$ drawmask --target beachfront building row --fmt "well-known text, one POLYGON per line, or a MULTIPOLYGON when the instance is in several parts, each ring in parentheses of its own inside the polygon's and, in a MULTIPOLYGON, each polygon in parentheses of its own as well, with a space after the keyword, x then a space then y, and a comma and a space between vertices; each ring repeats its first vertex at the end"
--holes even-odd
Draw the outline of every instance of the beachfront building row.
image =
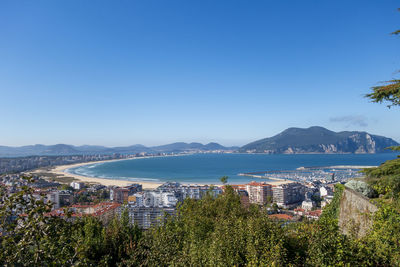
POLYGON ((157 191, 164 192, 169 192, 174 193, 178 201, 182 201, 187 198, 196 199, 202 199, 206 194, 210 194, 214 197, 222 193, 222 189, 221 188, 216 186, 200 185, 183 185, 179 183, 175 182, 167 182, 157 188, 157 191))
POLYGON ((271 202, 273 198, 273 194, 272 187, 270 184, 262 183, 258 183, 254 181, 250 183, 245 185, 246 190, 248 194, 250 203, 261 204, 261 205, 265 203, 271 202))
POLYGON ((82 205, 78 204, 63 208, 56 209, 46 214, 46 216, 55 216, 64 218, 70 220, 74 220, 74 219, 86 216, 92 216, 98 218, 102 223, 107 224, 116 216, 120 216, 121 212, 121 204, 117 203, 107 202, 101 202, 103 203, 96 204, 82 205), (69 216, 66 216, 65 210, 71 213, 69 216))
MULTIPOLYGON (((172 183, 165 183, 153 191, 142 191, 142 189, 133 185, 129 188, 113 188, 110 192, 110 198, 115 202, 124 203, 129 211, 130 221, 145 229, 158 222, 162 219, 164 212, 168 214, 175 214, 177 203, 187 198, 200 199, 209 194, 215 197, 223 192, 222 188, 214 186, 192 185, 184 185, 174 182, 172 183)), ((276 203, 279 207, 290 208, 300 206, 306 198, 306 194, 309 190, 302 184, 297 182, 287 183, 279 185, 273 185, 263 182, 251 182, 244 185, 231 185, 239 194, 243 205, 247 206, 251 203, 262 205, 268 203, 276 203)), ((311 210, 316 203, 304 201, 304 208, 311 210)))
POLYGON ((305 198, 306 189, 305 186, 299 183, 295 182, 296 183, 291 183, 283 184, 276 186, 275 185, 272 189, 273 193, 273 200, 278 206, 287 208, 297 204, 303 201, 305 198))
POLYGON ((196 199, 202 199, 205 195, 210 194, 214 197, 222 193, 222 189, 218 187, 203 186, 191 185, 182 185, 178 183, 165 183, 153 191, 142 191, 128 196, 127 202, 131 205, 139 207, 162 207, 166 208, 175 207, 179 201, 182 201, 187 198, 196 199))
POLYGON ((238 192, 241 197, 242 203, 246 202, 261 205, 269 203, 275 203, 281 207, 288 208, 302 203, 301 202, 305 199, 306 187, 301 184, 296 182, 279 185, 273 185, 263 182, 257 182, 253 181, 249 183, 244 185, 232 185, 233 188, 238 192), (248 200, 246 200, 246 192, 247 196, 248 200))
POLYGON ((157 207, 161 208, 163 207, 168 208, 175 207, 177 204, 178 200, 173 192, 168 192, 146 191, 144 192, 140 192, 136 193, 128 198, 128 203, 133 206, 140 207, 157 207))
POLYGON ((210 194, 214 197, 222 193, 222 189, 218 187, 203 185, 184 185, 175 182, 171 183, 169 182, 163 184, 155 190, 149 191, 147 190, 143 191, 141 185, 135 184, 125 187, 110 187, 110 200, 114 202, 124 204, 120 209, 121 213, 125 209, 127 209, 129 214, 130 222, 136 224, 140 227, 146 229, 155 224, 162 222, 166 214, 173 215, 176 213, 176 209, 177 203, 187 198, 196 199, 200 199, 209 194, 210 194))
POLYGON ((214 197, 222 193, 222 189, 216 186, 200 185, 185 185, 175 182, 167 182, 160 186, 156 190, 148 191, 142 191, 142 185, 138 184, 134 184, 124 187, 110 187, 110 200, 113 202, 123 203, 143 201, 143 205, 150 206, 175 206, 177 201, 182 201, 187 198, 196 199, 202 199, 205 195, 210 194, 214 197))
POLYGON ((200 199, 209 194, 210 194, 214 197, 222 193, 222 188, 217 187, 198 185, 183 185, 179 183, 165 183, 153 191, 146 191, 138 192, 128 197, 128 205, 124 206, 128 208, 129 214, 130 222, 138 225, 140 228, 147 229, 153 225, 158 224, 163 222, 165 216, 175 216, 177 203, 187 198, 196 199, 200 199))
POLYGON ((150 228, 151 226, 161 224, 167 216, 174 216, 176 212, 176 208, 174 207, 167 208, 155 207, 136 206, 129 204, 123 207, 127 208, 129 213, 129 220, 131 224, 136 224, 139 228, 146 229, 150 228))
POLYGON ((128 202, 129 196, 142 191, 142 185, 138 184, 131 184, 125 187, 119 187, 115 186, 110 188, 110 199, 111 201, 123 204, 128 202))
POLYGON ((176 211, 175 207, 168 208, 160 207, 153 207, 137 206, 129 204, 123 205, 113 202, 105 202, 97 204, 82 205, 78 204, 63 208, 56 209, 46 214, 46 216, 54 216, 63 218, 67 220, 73 220, 87 216, 92 216, 97 218, 104 224, 110 223, 114 218, 121 217, 123 210, 128 210, 129 221, 131 224, 135 224, 144 229, 147 229, 154 225, 162 223, 166 215, 175 215, 176 211), (67 217, 66 210, 70 213, 67 217))

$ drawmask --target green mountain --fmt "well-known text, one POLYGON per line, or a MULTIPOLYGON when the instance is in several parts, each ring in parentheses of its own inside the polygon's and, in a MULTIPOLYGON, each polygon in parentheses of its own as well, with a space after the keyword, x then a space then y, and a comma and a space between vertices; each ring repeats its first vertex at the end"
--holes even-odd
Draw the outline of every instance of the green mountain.
POLYGON ((314 126, 309 128, 289 128, 279 134, 272 137, 263 139, 247 144, 239 149, 240 152, 255 153, 287 154, 306 153, 378 153, 388 151, 384 148, 400 145, 397 142, 390 138, 370 134, 366 132, 351 131, 335 132, 329 130, 322 127, 314 126))
POLYGON ((147 147, 139 144, 125 147, 110 147, 86 145, 80 146, 75 146, 63 144, 51 145, 35 145, 16 147, 0 146, 0 157, 14 157, 23 156, 42 155, 46 156, 65 155, 79 155, 102 154, 111 154, 115 153, 128 154, 134 154, 143 152, 148 153, 168 153, 173 152, 177 153, 182 152, 203 152, 219 150, 237 150, 239 147, 225 147, 217 143, 209 143, 204 145, 200 143, 190 143, 179 142, 160 146, 147 147))

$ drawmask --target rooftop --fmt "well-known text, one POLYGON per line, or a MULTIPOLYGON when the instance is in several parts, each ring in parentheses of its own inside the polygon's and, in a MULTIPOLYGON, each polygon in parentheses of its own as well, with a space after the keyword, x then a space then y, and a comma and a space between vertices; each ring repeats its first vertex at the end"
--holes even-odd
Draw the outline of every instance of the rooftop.
POLYGON ((269 218, 273 219, 284 220, 293 220, 293 217, 289 215, 285 214, 271 214, 273 215, 269 215, 269 218))

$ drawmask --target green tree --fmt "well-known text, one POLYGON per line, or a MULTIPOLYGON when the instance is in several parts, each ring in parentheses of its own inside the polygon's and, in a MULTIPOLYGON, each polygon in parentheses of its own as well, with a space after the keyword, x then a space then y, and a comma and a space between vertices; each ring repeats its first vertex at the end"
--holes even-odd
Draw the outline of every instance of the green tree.
POLYGON ((396 79, 392 79, 392 80, 386 82, 382 85, 373 87, 372 86, 373 92, 366 95, 366 97, 370 98, 373 102, 380 103, 385 102, 383 101, 389 102, 388 107, 396 106, 400 105, 400 80, 396 79))
MULTIPOLYGON (((131 254, 136 253, 139 241, 142 237, 142 232, 137 226, 129 224, 128 210, 123 211, 121 218, 116 217, 109 225, 105 226, 96 218, 91 216, 85 216, 80 219, 66 212, 64 217, 50 216, 52 205, 46 202, 44 196, 38 197, 30 187, 24 185, 18 193, 7 194, 6 190, 0 190, 0 265, 33 266, 111 266, 124 265, 124 261, 128 260, 131 254)), ((29 182, 31 179, 26 178, 29 182)))
POLYGON ((62 190, 65 190, 74 191, 74 190, 71 186, 67 184, 64 184, 60 186, 61 191, 62 190))
MULTIPOLYGON (((69 222, 60 218, 46 215, 51 209, 52 205, 46 202, 43 195, 39 199, 31 188, 24 186, 19 192, 7 195, 4 190, 0 199, 2 199, 0 211, 0 228, 2 232, 0 239, 0 263, 4 265, 12 263, 16 265, 28 266, 51 265, 69 265, 73 259, 74 251, 72 235, 75 229, 69 222)), ((32 182, 30 178, 25 179, 32 182)))
MULTIPOLYGON (((364 172, 368 178, 368 182, 382 197, 377 201, 379 209, 375 214, 373 227, 371 232, 366 238, 368 247, 374 250, 374 255, 378 258, 382 265, 391 266, 400 266, 400 245, 398 241, 400 238, 400 211, 399 207, 400 201, 400 158, 387 161, 380 166, 375 168, 365 169, 364 172)), ((384 102, 389 102, 388 107, 396 106, 400 105, 400 79, 392 79, 383 85, 374 87, 372 93, 365 95, 374 102, 380 103, 384 102)), ((400 35, 400 29, 391 34, 400 35)), ((400 150, 400 146, 390 148, 394 150, 400 150)))
POLYGON ((278 203, 273 203, 272 207, 275 213, 277 213, 279 209, 278 205, 276 204, 278 203))
MULTIPOLYGON (((399 106, 400 104, 400 80, 398 79, 393 79, 384 83, 383 85, 372 87, 373 92, 366 95, 366 97, 371 99, 373 102, 380 103, 385 102, 383 101, 389 102, 388 107, 395 106, 399 106)), ((400 34, 400 30, 395 31, 391 34, 395 35, 399 35, 400 34)), ((400 7, 398 10, 400 11, 400 7)))
POLYGON ((221 182, 225 185, 228 181, 228 176, 222 176, 220 179, 221 182))
POLYGON ((117 263, 122 262, 128 259, 131 251, 135 249, 142 235, 141 230, 135 225, 130 224, 129 219, 129 213, 127 207, 121 212, 121 218, 115 217, 109 225, 105 229, 105 239, 104 241, 106 248, 105 248, 109 256, 109 260, 108 263, 112 265, 116 265, 117 263))

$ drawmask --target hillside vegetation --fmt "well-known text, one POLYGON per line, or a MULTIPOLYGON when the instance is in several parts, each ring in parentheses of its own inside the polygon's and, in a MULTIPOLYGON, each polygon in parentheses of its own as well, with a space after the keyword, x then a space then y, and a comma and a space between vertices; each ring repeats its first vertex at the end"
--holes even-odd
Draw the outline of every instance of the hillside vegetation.
POLYGON ((399 145, 397 142, 392 139, 363 132, 353 131, 334 132, 322 127, 315 126, 308 128, 289 128, 279 134, 272 137, 259 140, 248 144, 240 148, 241 152, 278 153, 278 154, 283 153, 291 154, 298 153, 373 153, 386 152, 387 147, 399 145))
POLYGON ((109 225, 104 226, 93 217, 86 217, 74 222, 44 215, 50 207, 42 202, 22 197, 31 193, 28 188, 5 199, 0 211, 1 227, 6 233, 0 237, 0 263, 25 266, 46 266, 50 265, 65 266, 75 265, 84 266, 306 266, 392 266, 400 264, 400 254, 399 245, 395 238, 399 238, 399 230, 394 226, 394 222, 388 222, 385 228, 375 229, 365 238, 361 240, 342 235, 337 225, 338 201, 341 189, 336 190, 336 196, 319 221, 307 221, 289 224, 270 220, 265 212, 255 205, 246 210, 240 203, 239 196, 228 186, 226 192, 216 198, 208 196, 201 200, 186 199, 179 209, 177 216, 168 218, 162 226, 156 226, 144 232, 134 226, 128 224, 128 215, 125 211, 120 218, 115 218, 109 225), (26 216, 19 217, 17 221, 10 221, 12 210, 23 211, 26 216))

